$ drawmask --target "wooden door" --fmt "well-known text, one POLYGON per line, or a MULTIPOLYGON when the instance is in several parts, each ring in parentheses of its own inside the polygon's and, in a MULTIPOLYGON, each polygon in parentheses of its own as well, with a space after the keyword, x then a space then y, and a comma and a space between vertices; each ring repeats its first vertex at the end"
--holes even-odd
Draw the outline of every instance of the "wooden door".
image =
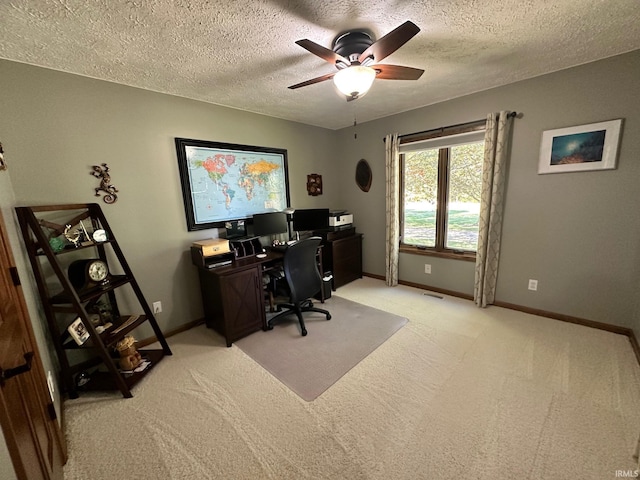
POLYGON ((16 475, 19 480, 62 480, 63 476, 62 466, 66 460, 66 448, 49 394, 42 365, 35 341, 24 299, 19 285, 4 223, 0 212, 0 369, 0 422, 11 458, 13 462, 16 475), (20 367, 30 363, 31 367, 28 371, 22 373, 20 367))

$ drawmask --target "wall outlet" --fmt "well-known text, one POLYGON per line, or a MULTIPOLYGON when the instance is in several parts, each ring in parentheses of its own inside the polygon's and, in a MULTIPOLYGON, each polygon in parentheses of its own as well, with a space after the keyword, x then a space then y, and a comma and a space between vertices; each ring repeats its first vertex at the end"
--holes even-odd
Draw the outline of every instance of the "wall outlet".
POLYGON ((538 280, 534 279, 529 279, 528 285, 528 289, 532 291, 537 291, 538 285, 538 280))
POLYGON ((431 265, 429 264, 425 264, 425 274, 431 274, 431 265))
POLYGON ((154 314, 163 312, 162 311, 162 306, 161 301, 157 301, 153 303, 153 312, 154 314))

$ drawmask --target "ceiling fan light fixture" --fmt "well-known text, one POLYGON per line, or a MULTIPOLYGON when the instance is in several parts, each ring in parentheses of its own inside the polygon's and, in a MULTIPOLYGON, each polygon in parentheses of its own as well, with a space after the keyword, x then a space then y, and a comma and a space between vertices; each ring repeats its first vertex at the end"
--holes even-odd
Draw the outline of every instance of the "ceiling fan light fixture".
POLYGON ((343 94, 354 99, 364 95, 371 87, 376 76, 376 72, 373 68, 360 65, 353 65, 349 67, 339 70, 333 77, 334 83, 337 89, 343 94))

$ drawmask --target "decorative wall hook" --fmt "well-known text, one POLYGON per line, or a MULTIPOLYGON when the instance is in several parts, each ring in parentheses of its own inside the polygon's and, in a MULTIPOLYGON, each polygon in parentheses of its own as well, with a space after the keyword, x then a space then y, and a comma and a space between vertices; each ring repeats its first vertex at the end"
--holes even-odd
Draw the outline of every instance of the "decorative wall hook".
POLYGON ((1 141, 0 144, 0 170, 6 170, 7 168, 6 164, 4 162, 4 158, 3 156, 4 152, 1 141))
POLYGON ((118 189, 114 186, 110 184, 111 180, 109 172, 109 168, 106 163, 102 163, 100 166, 93 165, 93 171, 89 173, 97 178, 101 179, 99 188, 95 188, 95 196, 100 196, 100 191, 106 192, 103 198, 104 202, 108 204, 112 204, 116 202, 118 189))

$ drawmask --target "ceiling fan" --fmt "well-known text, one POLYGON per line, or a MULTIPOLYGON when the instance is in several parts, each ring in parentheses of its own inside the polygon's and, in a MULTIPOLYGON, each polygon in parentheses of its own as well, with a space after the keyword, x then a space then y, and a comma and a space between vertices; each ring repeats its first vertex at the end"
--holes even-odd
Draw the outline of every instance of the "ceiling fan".
POLYGON ((354 100, 364 95, 369 89, 376 78, 390 80, 418 80, 425 70, 402 66, 382 64, 378 63, 398 49, 416 35, 420 30, 412 21, 407 21, 375 42, 368 33, 358 30, 350 31, 339 36, 334 40, 332 51, 308 39, 299 40, 295 43, 335 66, 339 71, 308 80, 288 87, 290 89, 295 89, 332 79, 340 92, 346 95, 348 101, 354 100))

